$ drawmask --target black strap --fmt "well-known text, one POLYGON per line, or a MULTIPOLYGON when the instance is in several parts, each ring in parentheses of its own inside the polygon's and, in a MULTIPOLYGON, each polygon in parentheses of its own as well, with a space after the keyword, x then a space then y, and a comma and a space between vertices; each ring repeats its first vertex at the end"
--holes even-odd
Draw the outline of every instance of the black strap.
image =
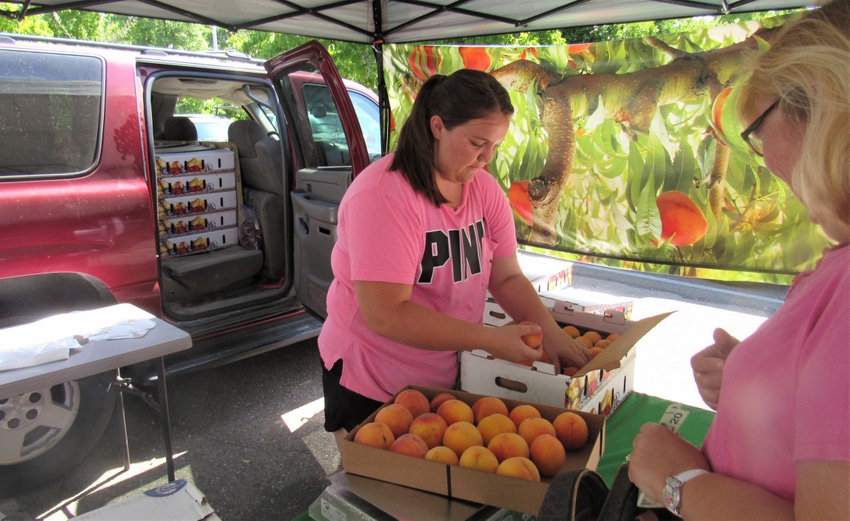
POLYGON ((584 519, 595 519, 602 509, 609 491, 608 487, 600 475, 594 471, 585 468, 558 473, 550 484, 536 519, 540 521, 580 521, 584 519))

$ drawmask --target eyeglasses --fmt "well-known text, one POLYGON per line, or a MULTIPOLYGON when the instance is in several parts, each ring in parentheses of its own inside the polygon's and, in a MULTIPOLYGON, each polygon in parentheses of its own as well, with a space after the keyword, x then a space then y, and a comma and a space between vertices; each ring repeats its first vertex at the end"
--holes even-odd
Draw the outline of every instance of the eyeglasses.
POLYGON ((773 103, 757 118, 740 134, 741 138, 746 142, 755 154, 762 157, 764 152, 762 140, 753 134, 762 124, 766 118, 778 105, 781 100, 778 99, 773 103))

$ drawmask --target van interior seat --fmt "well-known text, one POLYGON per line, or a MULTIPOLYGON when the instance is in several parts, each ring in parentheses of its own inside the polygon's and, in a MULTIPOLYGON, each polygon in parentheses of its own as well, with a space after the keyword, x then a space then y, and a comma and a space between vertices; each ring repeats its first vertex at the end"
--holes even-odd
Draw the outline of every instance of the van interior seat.
POLYGON ((159 136, 158 141, 197 141, 198 137, 197 129, 192 120, 187 117, 179 116, 170 116, 165 120, 163 134, 159 136))
POLYGON ((285 275, 286 266, 285 245, 285 203, 283 190, 285 170, 283 157, 285 147, 281 146, 281 142, 267 135, 262 126, 252 120, 240 120, 232 123, 229 128, 229 141, 235 144, 238 152, 243 192, 243 203, 252 208, 258 221, 263 238, 262 249, 264 260, 260 275, 269 281, 274 282, 280 281, 285 275))

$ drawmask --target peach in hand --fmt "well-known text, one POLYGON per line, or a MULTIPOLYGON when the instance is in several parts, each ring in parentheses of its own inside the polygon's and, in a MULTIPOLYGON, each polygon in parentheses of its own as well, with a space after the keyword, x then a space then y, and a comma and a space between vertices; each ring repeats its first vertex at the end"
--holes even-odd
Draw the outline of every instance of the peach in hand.
MULTIPOLYGON (((528 346, 532 348, 536 348, 540 346, 542 342, 543 336, 542 330, 538 331, 538 332, 525 335, 521 337, 524 343, 528 346)), ((540 327, 536 323, 529 321, 522 321, 519 325, 531 325, 540 327)))

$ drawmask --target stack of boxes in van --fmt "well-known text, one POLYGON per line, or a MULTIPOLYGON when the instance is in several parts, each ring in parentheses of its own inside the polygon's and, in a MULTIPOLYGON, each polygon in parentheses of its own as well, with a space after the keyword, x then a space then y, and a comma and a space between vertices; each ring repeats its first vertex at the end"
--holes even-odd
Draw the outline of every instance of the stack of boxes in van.
POLYGON ((241 191, 236 170, 236 152, 227 143, 215 146, 197 144, 158 148, 156 156, 157 187, 160 251, 162 257, 180 256, 218 249, 238 244, 237 213, 241 198, 241 191))

